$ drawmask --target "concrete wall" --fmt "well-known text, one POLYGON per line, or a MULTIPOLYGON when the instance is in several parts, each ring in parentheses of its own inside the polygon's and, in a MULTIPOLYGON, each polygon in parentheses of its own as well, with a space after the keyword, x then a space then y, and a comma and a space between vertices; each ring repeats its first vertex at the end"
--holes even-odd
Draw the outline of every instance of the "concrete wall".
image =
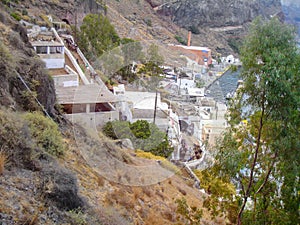
POLYGON ((99 126, 102 126, 109 121, 119 120, 119 113, 116 111, 110 111, 110 112, 90 113, 85 113, 69 114, 65 114, 66 118, 70 120, 71 122, 80 124, 86 127, 91 128, 95 128, 99 126))
POLYGON ((226 121, 224 120, 217 120, 219 121, 213 120, 203 120, 201 121, 202 131, 202 140, 203 142, 207 141, 209 145, 209 146, 213 147, 216 145, 216 141, 220 138, 222 137, 222 132, 224 132, 226 127, 226 121))
POLYGON ((39 54, 40 58, 46 63, 46 68, 51 69, 53 69, 64 68, 65 64, 65 59, 63 54, 39 54))
POLYGON ((68 73, 55 76, 51 76, 53 77, 55 86, 69 87, 74 86, 79 86, 79 77, 77 73, 71 68, 67 65, 65 65, 65 71, 68 73))
POLYGON ((184 54, 189 58, 195 61, 200 65, 204 65, 206 64, 204 61, 205 57, 207 60, 207 65, 211 64, 212 62, 212 58, 210 49, 209 51, 205 51, 196 49, 188 49, 184 47, 186 46, 170 45, 170 47, 176 50, 180 50, 179 51, 184 54))
POLYGON ((78 76, 77 74, 65 74, 67 75, 62 75, 52 76, 53 80, 54 80, 54 84, 56 87, 59 86, 64 87, 77 86, 79 85, 79 81, 78 76))

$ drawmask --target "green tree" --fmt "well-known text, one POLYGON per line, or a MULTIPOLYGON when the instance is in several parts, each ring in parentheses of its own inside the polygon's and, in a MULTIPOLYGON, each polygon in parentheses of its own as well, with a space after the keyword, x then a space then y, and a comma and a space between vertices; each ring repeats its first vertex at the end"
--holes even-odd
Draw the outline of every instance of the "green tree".
POLYGON ((144 57, 144 55, 142 51, 143 49, 141 43, 132 39, 128 38, 123 38, 121 41, 121 48, 123 55, 124 59, 124 63, 125 65, 129 65, 132 64, 133 61, 142 61, 144 57))
POLYGON ((79 38, 79 42, 78 42, 80 46, 83 50, 87 57, 91 59, 93 57, 97 58, 105 52, 112 49, 120 45, 120 39, 113 26, 108 19, 108 18, 100 14, 89 14, 86 15, 80 28, 79 38))
POLYGON ((296 224, 299 219, 299 177, 300 171, 299 167, 300 129, 300 91, 299 69, 300 58, 295 39, 294 30, 290 27, 281 23, 275 18, 269 21, 258 19, 254 22, 249 35, 246 39, 241 49, 241 60, 243 64, 242 78, 245 86, 240 90, 229 111, 229 127, 219 148, 220 150, 216 157, 218 174, 223 180, 232 181, 236 186, 239 192, 237 196, 240 202, 236 220, 238 224, 296 224))
POLYGON ((123 38, 121 41, 121 47, 122 53, 124 60, 124 67, 119 70, 118 74, 122 76, 123 79, 128 81, 130 82, 135 81, 137 77, 136 73, 132 71, 132 69, 134 62, 141 62, 144 58, 143 49, 141 43, 128 38, 123 38))
MULTIPOLYGON (((159 49, 157 45, 153 44, 151 44, 147 50, 145 58, 143 63, 143 67, 140 68, 138 72, 138 76, 140 76, 143 82, 143 85, 148 89, 152 91, 157 89, 157 88, 159 81, 163 78, 159 76, 163 73, 163 70, 161 66, 162 66, 164 62, 164 57, 160 54, 159 53, 159 49), (145 78, 147 79, 142 79, 145 78)), ((141 84, 140 82, 139 80, 139 84, 141 84)))
POLYGON ((122 68, 124 64, 124 60, 122 56, 121 49, 119 48, 115 48, 111 50, 102 55, 97 62, 98 62, 105 73, 111 77, 121 68, 122 68))
POLYGON ((131 140, 133 144, 136 149, 141 149, 145 151, 148 151, 156 155, 168 158, 173 151, 173 148, 170 146, 165 133, 159 130, 159 129, 155 124, 149 123, 144 120, 138 120, 137 122, 131 123, 124 121, 117 121, 109 122, 103 127, 103 131, 105 135, 114 139, 120 139, 127 138, 131 140))
POLYGON ((153 44, 151 44, 147 50, 146 61, 148 62, 152 62, 157 65, 158 65, 158 66, 163 64, 164 62, 164 58, 159 52, 159 47, 157 45, 153 44))

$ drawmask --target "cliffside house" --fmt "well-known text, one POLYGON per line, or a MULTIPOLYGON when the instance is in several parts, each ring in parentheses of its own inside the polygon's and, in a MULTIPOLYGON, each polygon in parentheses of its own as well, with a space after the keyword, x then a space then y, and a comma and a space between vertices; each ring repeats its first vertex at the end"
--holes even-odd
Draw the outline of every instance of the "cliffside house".
POLYGON ((62 107, 63 112, 64 112, 66 117, 73 122, 79 123, 90 127, 97 126, 103 126, 106 122, 115 120, 119 120, 119 113, 114 106, 114 103, 120 102, 119 101, 118 97, 112 94, 109 90, 100 88, 100 86, 96 84, 92 84, 88 85, 81 85, 77 87, 57 87, 56 91, 58 102, 62 107))
POLYGON ((62 86, 64 87, 77 86, 79 85, 79 77, 73 66, 67 61, 65 54, 65 47, 63 42, 60 38, 55 36, 54 31, 47 28, 42 28, 38 26, 34 26, 30 29, 28 29, 28 34, 29 40, 35 51, 39 56, 45 63, 45 65, 54 81, 55 87, 62 86))
POLYGON ((38 26, 33 26, 33 28, 29 30, 28 37, 35 51, 45 63, 46 67, 48 70, 54 81, 56 91, 57 101, 61 105, 66 117, 73 122, 79 123, 91 127, 104 125, 106 122, 114 120, 119 120, 119 113, 116 109, 113 104, 119 101, 117 97, 110 92, 104 85, 95 84, 91 84, 86 80, 88 80, 75 59, 80 56, 74 57, 72 52, 68 50, 64 43, 54 28, 41 28, 38 26))

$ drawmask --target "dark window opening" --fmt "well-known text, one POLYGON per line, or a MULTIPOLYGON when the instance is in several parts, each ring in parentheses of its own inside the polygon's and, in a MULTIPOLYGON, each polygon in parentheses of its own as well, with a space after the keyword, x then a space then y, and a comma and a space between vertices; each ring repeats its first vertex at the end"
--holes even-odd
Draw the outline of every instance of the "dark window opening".
POLYGON ((69 114, 81 113, 85 113, 86 111, 86 104, 66 104, 62 105, 63 107, 63 109, 64 113, 69 114))
POLYGON ((63 47, 61 46, 52 46, 54 47, 50 47, 50 54, 59 54, 63 52, 63 47))
POLYGON ((107 103, 98 103, 94 104, 91 104, 90 107, 90 112, 105 112, 112 111, 112 107, 107 103))
POLYGON ((47 54, 47 46, 37 46, 36 49, 37 54, 47 54))

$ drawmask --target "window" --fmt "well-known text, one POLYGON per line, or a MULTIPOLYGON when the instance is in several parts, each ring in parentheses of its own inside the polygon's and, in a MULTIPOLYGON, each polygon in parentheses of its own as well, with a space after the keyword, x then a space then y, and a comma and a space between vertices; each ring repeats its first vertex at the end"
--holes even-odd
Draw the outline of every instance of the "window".
POLYGON ((36 49, 37 54, 47 54, 47 46, 37 46, 36 49))
POLYGON ((63 52, 63 47, 59 46, 53 46, 51 47, 50 48, 50 54, 59 54, 63 52))

